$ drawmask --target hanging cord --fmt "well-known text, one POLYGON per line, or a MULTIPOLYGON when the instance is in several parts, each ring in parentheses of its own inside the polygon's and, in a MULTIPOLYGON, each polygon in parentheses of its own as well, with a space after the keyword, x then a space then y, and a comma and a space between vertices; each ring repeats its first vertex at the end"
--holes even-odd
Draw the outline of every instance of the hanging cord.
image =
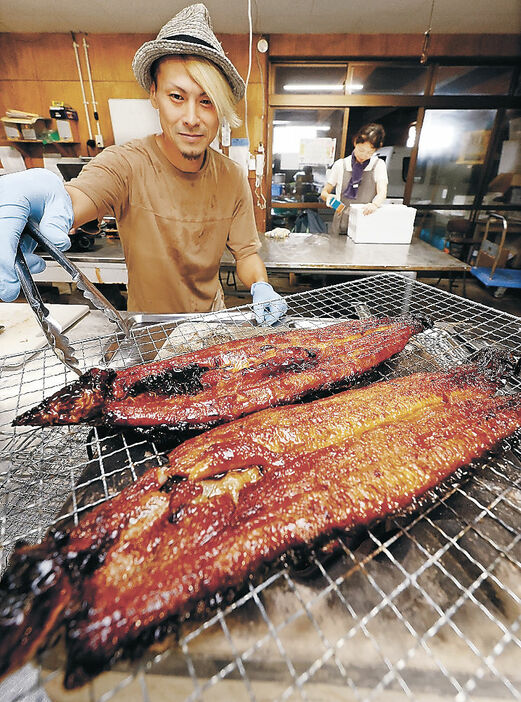
MULTIPOLYGON (((262 141, 258 148, 258 152, 255 157, 255 189, 256 203, 259 209, 266 209, 266 201, 262 189, 262 182, 265 166, 265 153, 262 141)), ((246 87, 245 94, 245 119, 246 135, 248 142, 248 149, 250 143, 249 139, 248 118, 248 111, 247 90, 251 73, 252 63, 253 29, 251 0, 248 0, 249 45, 248 56, 248 69, 245 83, 246 87)), ((262 120, 264 120, 264 107, 265 101, 263 76, 261 67, 259 62, 258 55, 256 56, 261 78, 261 83, 263 86, 263 111, 262 120)), ((261 131, 263 127, 263 123, 261 120, 261 131)))
POLYGON ((248 69, 245 84, 245 123, 246 137, 248 140, 248 146, 249 144, 248 112, 248 96, 247 96, 249 80, 250 79, 252 59, 252 34, 253 36, 252 27, 251 0, 248 0, 248 11, 249 33, 249 42, 248 65, 248 69))
POLYGON ((90 64, 88 48, 89 48, 88 44, 84 35, 83 40, 83 46, 88 78, 90 89, 93 112, 96 128, 96 146, 103 148, 103 138, 101 133, 97 103, 95 99, 94 89, 90 64))
MULTIPOLYGON (((263 192, 263 181, 266 165, 266 156, 262 143, 259 146, 259 154, 262 154, 262 168, 256 168, 256 177, 255 186, 256 204, 261 209, 266 209, 266 199, 263 192)), ((265 105, 266 99, 264 78, 261 64, 259 58, 258 52, 256 52, 256 59, 259 71, 262 88, 262 101, 261 134, 264 134, 265 114, 265 105)))
MULTIPOLYGON (((71 34, 76 61, 80 85, 83 101, 85 112, 87 127, 88 129, 89 139, 92 143, 94 145, 93 135, 91 126, 87 100, 84 88, 82 71, 80 62, 78 49, 79 47, 76 41, 75 34, 71 30, 71 34)), ((91 145, 87 143, 87 147, 91 145)))
POLYGON ((431 31, 432 27, 432 20, 435 1, 436 0, 432 0, 429 22, 427 31, 424 34, 424 38, 421 56, 420 61, 421 64, 426 64, 428 57, 428 50, 430 42, 431 31))

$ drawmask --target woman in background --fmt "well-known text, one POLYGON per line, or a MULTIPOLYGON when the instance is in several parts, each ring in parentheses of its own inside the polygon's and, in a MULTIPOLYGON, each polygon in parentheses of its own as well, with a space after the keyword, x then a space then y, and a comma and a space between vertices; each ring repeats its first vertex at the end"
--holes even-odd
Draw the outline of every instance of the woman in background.
POLYGON ((381 124, 370 123, 364 126, 358 131, 353 140, 354 149, 350 155, 334 163, 320 196, 330 207, 335 197, 344 204, 344 208, 337 206, 333 219, 331 233, 338 234, 347 234, 350 204, 367 204, 363 211, 364 215, 370 215, 386 200, 388 179, 386 167, 384 161, 378 157, 376 151, 383 146, 385 132, 381 124), (335 189, 335 196, 331 194, 335 189))

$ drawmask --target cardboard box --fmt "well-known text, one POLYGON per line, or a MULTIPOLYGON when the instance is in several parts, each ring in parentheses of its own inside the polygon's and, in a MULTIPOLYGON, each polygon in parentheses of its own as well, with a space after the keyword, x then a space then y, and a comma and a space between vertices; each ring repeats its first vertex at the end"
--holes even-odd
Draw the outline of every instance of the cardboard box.
MULTIPOLYGON (((496 256, 493 256, 488 253, 484 251, 479 251, 477 256, 476 263, 476 267, 480 267, 491 268, 496 260, 496 256)), ((497 262, 497 266, 500 268, 504 268, 506 264, 509 257, 509 253, 507 250, 503 250, 497 262)))
POLYGON ((370 243, 409 244, 412 239, 416 209, 399 204, 384 204, 373 213, 369 215, 364 215, 363 210, 366 205, 360 204, 355 204, 350 207, 349 217, 348 236, 356 243, 370 243))
POLYGON ((488 187, 489 192, 499 192, 503 194, 512 187, 521 187, 521 173, 500 173, 491 181, 488 187))
POLYGON ((498 243, 486 239, 481 245, 480 249, 477 254, 476 265, 478 267, 492 267, 497 258, 497 265, 500 269, 506 267, 507 263, 513 256, 512 251, 504 247, 503 247, 499 256, 498 257, 499 247, 498 243))

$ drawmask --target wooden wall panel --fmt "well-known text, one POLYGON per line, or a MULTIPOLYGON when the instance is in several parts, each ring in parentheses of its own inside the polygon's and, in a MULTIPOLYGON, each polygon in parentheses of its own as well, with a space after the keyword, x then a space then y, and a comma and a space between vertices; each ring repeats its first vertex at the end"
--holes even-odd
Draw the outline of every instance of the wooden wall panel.
MULTIPOLYGON (((297 35, 270 35, 269 41, 271 58, 298 58, 319 57, 344 58, 409 57, 420 56, 424 38, 422 34, 373 34, 353 35, 349 34, 297 35)), ((483 35, 461 34, 440 35, 432 34, 429 50, 430 56, 490 57, 520 58, 521 53, 521 38, 517 35, 483 35)))
POLYGON ((0 80, 36 80, 36 75, 35 62, 32 49, 34 44, 33 35, 9 34, 2 34, 0 42, 0 80))
POLYGON ((431 38, 429 53, 434 57, 466 57, 484 58, 491 57, 517 59, 521 58, 521 36, 515 34, 501 35, 486 35, 453 34, 438 36, 434 34, 431 38))
MULTIPOLYGON (((41 83, 35 79, 21 81, 5 80, 0 80, 0 113, 2 117, 5 113, 7 109, 23 109, 29 112, 40 113, 42 109, 41 83)), ((2 131, 0 138, 5 137, 2 131)))
MULTIPOLYGON (((132 60, 137 49, 145 42, 155 38, 150 34, 120 34, 116 35, 100 34, 90 34, 85 36, 89 49, 89 55, 93 79, 107 82, 111 81, 118 82, 123 81, 136 82, 131 68, 132 60)), ((81 48, 83 56, 83 42, 81 48)))
MULTIPOLYGON (((77 110, 79 118, 80 145, 76 154, 93 155, 98 151, 87 147, 88 132, 71 34, 20 34, 0 33, 0 116, 9 108, 16 108, 47 115, 51 99, 64 100, 77 110)), ((131 62, 137 48, 144 42, 154 38, 152 34, 88 34, 76 33, 93 133, 95 129, 82 40, 86 37, 89 47, 89 56, 102 133, 106 146, 114 142, 108 107, 108 98, 144 98, 145 94, 135 81, 131 68, 131 62)), ((370 34, 360 35, 329 34, 325 35, 273 35, 269 37, 270 58, 336 58, 419 57, 423 43, 423 35, 370 34)), ((447 56, 508 57, 521 55, 521 38, 515 35, 432 35, 429 55, 447 56)), ((266 106, 268 55, 256 52, 258 36, 254 36, 248 92, 248 126, 251 148, 255 151, 260 141, 266 146, 267 126, 263 114, 266 106)), ((248 35, 225 34, 218 36, 225 51, 243 77, 248 74, 248 35)), ((247 128, 243 125, 233 131, 232 136, 245 137, 247 128)), ((39 165, 37 154, 32 151, 31 165, 39 165)), ((257 210, 258 221, 265 221, 265 212, 257 210)), ((239 116, 244 117, 244 101, 238 107, 239 116)))
POLYGON ((281 35, 271 35, 269 39, 269 54, 273 58, 324 57, 336 58, 359 57, 395 57, 419 55, 423 41, 423 35, 378 34, 346 35, 339 34, 305 35, 300 36, 279 34, 281 35))
POLYGON ((0 79, 19 80, 77 80, 77 72, 71 36, 67 34, 6 34, 0 34, 0 79))

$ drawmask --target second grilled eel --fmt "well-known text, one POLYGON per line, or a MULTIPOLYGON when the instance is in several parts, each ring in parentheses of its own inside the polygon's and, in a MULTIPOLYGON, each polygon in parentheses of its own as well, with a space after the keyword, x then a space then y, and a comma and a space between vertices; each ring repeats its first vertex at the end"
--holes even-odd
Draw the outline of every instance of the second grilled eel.
POLYGON ((151 469, 119 495, 93 509, 71 532, 50 534, 42 545, 18 547, 0 586, 0 660, 7 662, 0 674, 23 663, 61 620, 66 620, 68 660, 65 683, 70 688, 86 682, 121 656, 133 656, 152 641, 162 638, 172 622, 191 613, 198 604, 231 587, 240 586, 248 576, 289 549, 315 543, 321 538, 362 527, 415 505, 419 499, 458 470, 484 454, 521 427, 521 394, 496 396, 497 383, 486 378, 474 364, 445 373, 421 373, 352 390, 306 404, 269 409, 211 430, 182 444, 169 454, 169 464, 151 469))
POLYGON ((411 337, 431 324, 427 321, 411 317, 350 320, 316 330, 299 330, 232 341, 162 361, 118 371, 92 369, 78 380, 15 419, 14 425, 51 425, 84 422, 125 427, 160 427, 179 430, 204 429, 266 408, 298 401, 318 391, 336 391, 346 387, 361 375, 402 350, 411 337))

